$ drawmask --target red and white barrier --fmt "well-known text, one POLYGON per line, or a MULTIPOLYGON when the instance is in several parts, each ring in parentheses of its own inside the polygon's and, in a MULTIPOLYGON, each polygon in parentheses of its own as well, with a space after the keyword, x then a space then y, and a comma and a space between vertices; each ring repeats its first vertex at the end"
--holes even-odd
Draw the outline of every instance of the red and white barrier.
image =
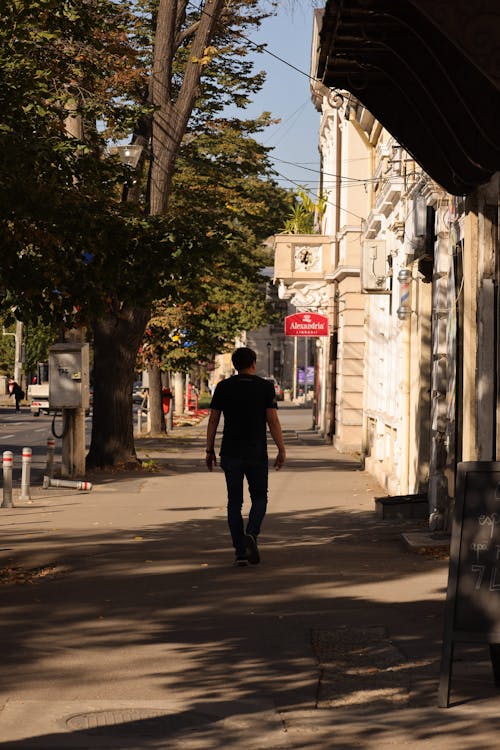
POLYGON ((22 451, 22 466, 21 489, 19 497, 20 500, 31 500, 30 489, 30 479, 32 456, 32 449, 26 446, 22 451))
POLYGON ((12 497, 12 480, 13 458, 13 453, 10 451, 3 451, 3 499, 1 507, 4 508, 13 508, 12 497))
POLYGON ((54 479, 48 476, 44 476, 43 481, 43 488, 48 489, 49 487, 60 488, 66 488, 75 489, 83 491, 88 491, 92 490, 92 483, 87 481, 80 480, 76 480, 54 479))

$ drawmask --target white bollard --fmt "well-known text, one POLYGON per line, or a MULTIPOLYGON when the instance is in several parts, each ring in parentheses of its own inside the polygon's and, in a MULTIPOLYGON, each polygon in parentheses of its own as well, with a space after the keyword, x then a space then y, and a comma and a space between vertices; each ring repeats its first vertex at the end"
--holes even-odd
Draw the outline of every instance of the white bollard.
POLYGON ((3 499, 1 508, 9 508, 13 507, 12 498, 12 480, 13 458, 13 453, 10 451, 3 451, 3 499))
POLYGON ((43 488, 48 489, 49 487, 62 488, 68 488, 86 491, 90 491, 92 488, 92 483, 87 481, 55 479, 44 475, 43 482, 43 488))
POLYGON ((52 477, 53 475, 54 456, 55 450, 55 439, 50 437, 47 440, 47 451, 46 474, 47 476, 52 477))
POLYGON ((21 492, 19 496, 19 500, 31 500, 30 491, 30 476, 32 457, 32 449, 26 446, 22 451, 22 467, 21 488, 21 492))

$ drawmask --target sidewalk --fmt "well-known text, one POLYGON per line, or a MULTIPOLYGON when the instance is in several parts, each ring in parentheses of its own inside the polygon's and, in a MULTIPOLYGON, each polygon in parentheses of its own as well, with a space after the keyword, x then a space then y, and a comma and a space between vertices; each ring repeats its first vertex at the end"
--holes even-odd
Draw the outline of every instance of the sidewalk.
POLYGON ((486 649, 475 662, 456 665, 450 710, 438 710, 436 705, 447 560, 406 551, 401 533, 423 530, 423 521, 379 521, 373 511, 373 497, 384 493, 350 456, 338 454, 310 432, 306 410, 282 409, 289 459, 282 472, 271 472, 269 509, 261 539, 261 565, 234 569, 226 522, 224 477, 219 470, 211 475, 204 469, 204 424, 180 429, 165 440, 138 440, 141 458, 157 463, 160 472, 93 476, 94 488, 89 494, 60 490, 37 490, 31 503, 0 511, 1 538, 0 563, 5 582, 0 587, 3 658, 0 694, 0 748, 7 750, 97 748, 192 750, 347 749, 385 750, 398 745, 419 750, 452 748, 484 750, 498 746, 498 694, 492 686, 486 649))

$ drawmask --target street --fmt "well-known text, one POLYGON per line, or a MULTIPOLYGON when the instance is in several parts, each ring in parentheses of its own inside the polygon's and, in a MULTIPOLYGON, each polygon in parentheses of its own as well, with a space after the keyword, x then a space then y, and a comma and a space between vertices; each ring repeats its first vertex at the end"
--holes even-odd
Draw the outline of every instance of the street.
POLYGON ((33 470, 43 469, 46 463, 47 451, 47 438, 53 437, 51 428, 52 424, 52 416, 42 415, 33 417, 28 407, 24 407, 21 411, 16 413, 14 409, 0 408, 0 441, 1 451, 11 451, 14 455, 14 478, 18 477, 21 466, 21 454, 24 447, 32 447, 32 466, 33 470))
MULTIPOLYGON (((29 446, 32 450, 32 466, 33 476, 40 476, 46 464, 47 454, 47 439, 54 437, 52 430, 53 416, 42 414, 38 417, 33 416, 28 407, 22 407, 20 412, 16 412, 14 408, 0 407, 0 452, 12 451, 14 455, 14 464, 13 477, 15 482, 20 479, 22 449, 29 446)), ((60 414, 54 422, 55 433, 60 434, 62 427, 60 414)), ((91 417, 86 417, 87 439, 90 438, 91 417)), ((60 439, 56 439, 56 462, 60 451, 60 439)))

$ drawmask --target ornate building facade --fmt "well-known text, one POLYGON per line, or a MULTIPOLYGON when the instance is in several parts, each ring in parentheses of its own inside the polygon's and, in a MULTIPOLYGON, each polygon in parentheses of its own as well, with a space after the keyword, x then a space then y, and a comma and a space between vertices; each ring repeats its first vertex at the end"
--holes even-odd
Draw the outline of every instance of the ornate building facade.
POLYGON ((492 1, 476 6, 409 0, 388 4, 373 0, 328 0, 324 11, 317 11, 313 45, 314 100, 321 108, 320 146, 323 158, 324 182, 332 207, 323 230, 332 236, 338 255, 333 265, 336 269, 352 250, 350 264, 354 270, 354 247, 358 253, 359 289, 364 303, 349 299, 353 314, 363 317, 363 367, 362 451, 366 467, 391 494, 427 495, 431 529, 447 528, 453 500, 456 463, 462 460, 498 460, 500 456, 500 319, 499 187, 500 149, 492 112, 500 107, 500 75, 490 50, 496 49, 500 28, 500 10, 492 1), (365 207, 356 211, 348 195, 365 190, 365 207), (346 157, 345 144, 357 142, 364 145, 356 159, 346 157), (361 220, 346 221, 347 211, 363 216, 361 220), (482 52, 474 41, 482 38, 482 52))

